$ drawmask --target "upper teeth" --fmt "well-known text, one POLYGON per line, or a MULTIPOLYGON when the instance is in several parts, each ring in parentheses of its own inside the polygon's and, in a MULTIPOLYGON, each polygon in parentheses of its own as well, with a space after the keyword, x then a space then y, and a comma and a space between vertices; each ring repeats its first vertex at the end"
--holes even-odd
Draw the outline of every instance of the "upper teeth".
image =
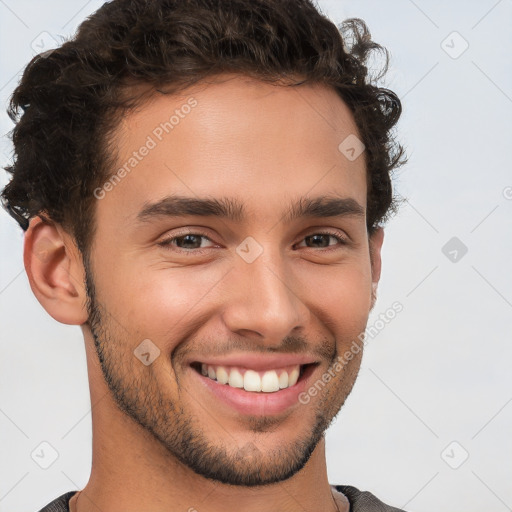
POLYGON ((289 367, 260 372, 249 369, 216 365, 211 365, 202 363, 201 368, 202 374, 222 384, 227 384, 232 387, 243 388, 247 391, 260 392, 274 392, 295 385, 298 379, 300 371, 300 365, 294 365, 289 367))

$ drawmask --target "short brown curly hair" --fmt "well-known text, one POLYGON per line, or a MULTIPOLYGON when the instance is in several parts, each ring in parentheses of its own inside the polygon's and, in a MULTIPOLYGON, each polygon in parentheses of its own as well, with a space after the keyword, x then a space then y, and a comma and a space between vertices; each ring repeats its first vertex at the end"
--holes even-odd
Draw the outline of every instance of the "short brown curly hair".
POLYGON ((391 182, 391 171, 403 163, 403 148, 393 139, 392 129, 401 115, 401 104, 396 94, 375 84, 388 71, 388 50, 373 42, 364 21, 350 18, 337 27, 309 0, 113 0, 105 4, 81 24, 75 36, 55 50, 33 57, 11 99, 8 112, 15 125, 12 134, 15 160, 5 170, 14 175, 2 192, 2 205, 26 231, 30 217, 37 215, 60 224, 73 235, 79 249, 86 254, 94 235, 95 190, 112 171, 113 157, 107 142, 121 114, 141 101, 125 94, 129 85, 140 84, 155 90, 164 87, 167 93, 178 92, 207 77, 226 72, 236 73, 271 82, 288 80, 290 85, 320 83, 333 87, 352 112, 366 150, 367 178, 367 226, 369 234, 396 209, 391 182), (375 52, 383 54, 384 62, 379 76, 371 77, 367 68, 368 57, 375 52))

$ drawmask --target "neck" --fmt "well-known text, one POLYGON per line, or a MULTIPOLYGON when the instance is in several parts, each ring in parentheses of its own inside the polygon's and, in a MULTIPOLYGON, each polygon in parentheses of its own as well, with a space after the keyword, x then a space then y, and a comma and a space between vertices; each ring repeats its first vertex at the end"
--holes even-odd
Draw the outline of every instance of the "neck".
MULTIPOLYGON (((340 493, 332 486, 331 490, 332 492, 333 502, 337 512, 350 512, 350 504, 347 499, 344 495, 340 493)), ((69 500, 69 508, 70 512, 78 512, 78 501, 79 497, 83 491, 79 491, 69 500)), ((194 509, 189 509, 189 512, 198 512, 194 509)), ((88 495, 87 497, 87 501, 92 501, 88 495)), ((81 507, 80 512, 83 510, 81 507)))

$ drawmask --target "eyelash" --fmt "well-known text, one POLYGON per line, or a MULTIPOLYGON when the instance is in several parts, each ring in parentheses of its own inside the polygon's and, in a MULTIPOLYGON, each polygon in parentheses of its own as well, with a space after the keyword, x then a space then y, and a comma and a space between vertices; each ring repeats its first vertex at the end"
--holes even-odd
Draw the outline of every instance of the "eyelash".
MULTIPOLYGON (((205 238, 211 242, 213 242, 208 236, 207 234, 200 232, 189 232, 181 233, 165 239, 158 243, 158 245, 168 250, 174 250, 180 253, 184 253, 190 255, 198 255, 202 254, 212 247, 201 249, 183 249, 176 247, 172 249, 168 249, 176 239, 190 235, 199 236, 205 238)), ((335 231, 321 231, 319 232, 315 232, 302 238, 301 242, 307 238, 317 235, 326 235, 331 236, 339 242, 341 246, 348 245, 348 240, 335 231)), ((320 248, 324 252, 328 252, 339 249, 341 247, 332 247, 328 248, 320 248)), ((314 249, 313 247, 308 249, 314 249)))

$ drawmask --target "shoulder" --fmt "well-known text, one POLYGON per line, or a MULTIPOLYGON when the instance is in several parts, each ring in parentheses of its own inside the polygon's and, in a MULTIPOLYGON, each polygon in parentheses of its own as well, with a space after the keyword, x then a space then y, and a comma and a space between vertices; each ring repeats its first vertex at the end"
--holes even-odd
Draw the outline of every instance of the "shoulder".
POLYGON ((38 512, 69 512, 69 501, 72 496, 79 491, 70 491, 60 496, 44 507, 38 512))
POLYGON ((389 506, 385 504, 368 491, 361 491, 354 487, 346 485, 332 485, 333 488, 346 496, 350 503, 350 512, 406 512, 401 509, 389 506))

